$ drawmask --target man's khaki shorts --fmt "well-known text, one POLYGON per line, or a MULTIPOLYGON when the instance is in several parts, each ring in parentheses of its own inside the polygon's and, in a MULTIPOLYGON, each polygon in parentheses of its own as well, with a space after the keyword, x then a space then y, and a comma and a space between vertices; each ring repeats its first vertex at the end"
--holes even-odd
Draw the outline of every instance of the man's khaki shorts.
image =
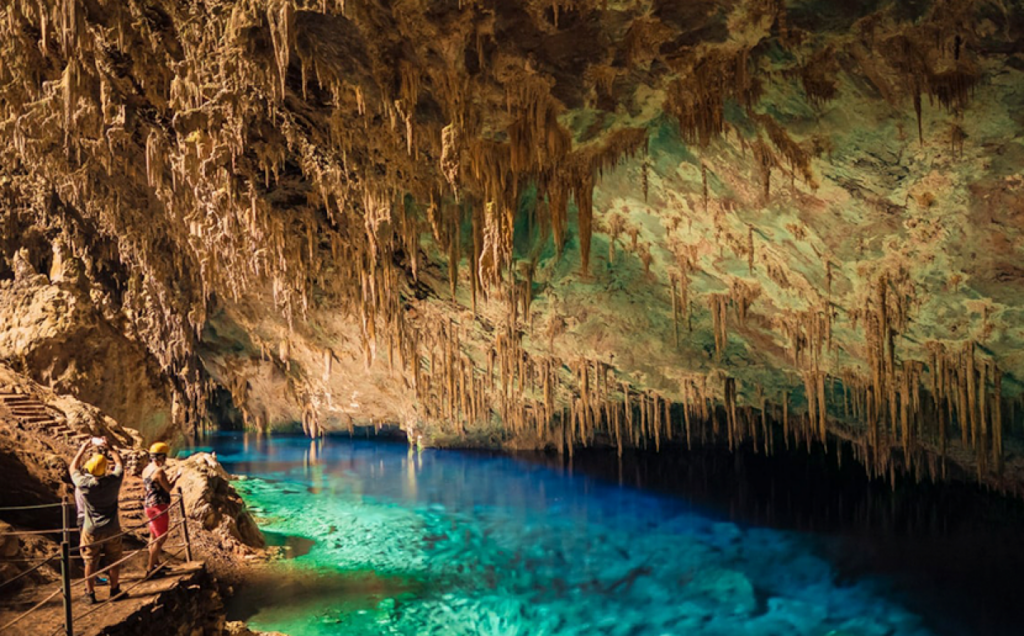
POLYGON ((121 530, 115 523, 102 528, 90 530, 83 530, 80 543, 82 556, 85 561, 91 563, 96 563, 102 554, 106 555, 110 563, 116 562, 121 558, 123 551, 122 537, 120 535, 121 530))

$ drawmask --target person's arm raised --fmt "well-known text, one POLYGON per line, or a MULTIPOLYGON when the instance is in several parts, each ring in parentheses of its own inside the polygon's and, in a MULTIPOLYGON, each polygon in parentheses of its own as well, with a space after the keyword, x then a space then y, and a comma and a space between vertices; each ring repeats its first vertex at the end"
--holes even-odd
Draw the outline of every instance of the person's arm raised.
POLYGON ((108 446, 110 450, 115 466, 115 473, 119 474, 123 474, 123 461, 121 456, 117 449, 112 445, 110 445, 108 440, 108 446))
POLYGON ((71 463, 70 468, 70 472, 73 473, 79 469, 81 464, 82 459, 84 456, 86 451, 89 447, 91 445, 91 441, 87 441, 82 444, 77 453, 74 457, 71 463))

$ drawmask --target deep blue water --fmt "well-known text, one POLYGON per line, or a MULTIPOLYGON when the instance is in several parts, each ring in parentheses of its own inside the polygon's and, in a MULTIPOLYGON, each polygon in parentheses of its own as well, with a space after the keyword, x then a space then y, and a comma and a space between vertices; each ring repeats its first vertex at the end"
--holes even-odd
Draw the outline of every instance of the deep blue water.
MULTIPOLYGON (((229 472, 244 477, 235 483, 269 537, 295 555, 240 593, 232 610, 258 628, 302 636, 334 634, 622 634, 905 636, 1018 633, 998 618, 979 617, 956 583, 948 586, 963 603, 942 604, 944 584, 931 575, 945 570, 934 561, 971 543, 962 533, 934 533, 951 523, 916 527, 913 513, 900 513, 895 503, 863 498, 815 473, 784 477, 793 464, 766 465, 763 457, 741 466, 737 458, 672 461, 639 457, 623 465, 607 454, 578 457, 573 471, 552 457, 527 459, 459 451, 411 450, 405 443, 332 437, 323 440, 222 433, 197 450, 214 450, 229 472)), ((985 560, 963 570, 952 567, 954 577, 984 576, 985 560)), ((951 514, 921 502, 917 517, 951 514)))

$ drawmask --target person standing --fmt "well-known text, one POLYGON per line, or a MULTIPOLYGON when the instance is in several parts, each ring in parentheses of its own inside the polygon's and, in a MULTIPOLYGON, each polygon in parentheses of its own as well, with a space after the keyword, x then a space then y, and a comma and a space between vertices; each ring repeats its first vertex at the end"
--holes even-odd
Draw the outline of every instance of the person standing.
MULTIPOLYGON (((91 604, 96 604, 94 572, 98 569, 100 558, 104 553, 115 564, 122 556, 123 548, 119 518, 119 494, 123 479, 123 461, 117 450, 109 445, 105 438, 94 438, 82 445, 72 462, 70 469, 73 483, 81 492, 84 511, 84 519, 80 545, 81 554, 85 563, 86 589, 86 601, 91 604), (108 460, 102 451, 109 448, 114 464, 113 470, 107 475, 108 460), (82 460, 90 446, 95 446, 95 452, 85 464, 83 471, 82 460)), ((109 570, 110 598, 125 597, 119 586, 120 565, 115 565, 109 570)))
MULTIPOLYGON (((85 505, 82 491, 77 485, 74 489, 74 497, 76 509, 76 523, 80 536, 84 528, 85 518, 85 505)), ((96 580, 97 584, 102 586, 108 584, 108 579, 101 575, 97 575, 96 580)))
POLYGON ((171 501, 171 492, 180 474, 176 475, 173 480, 168 478, 165 469, 166 461, 170 448, 166 443, 156 442, 149 448, 150 462, 142 473, 145 496, 144 510, 149 522, 148 526, 152 538, 149 547, 149 557, 146 572, 147 578, 160 567, 159 559, 163 545, 166 541, 169 523, 169 508, 171 501))

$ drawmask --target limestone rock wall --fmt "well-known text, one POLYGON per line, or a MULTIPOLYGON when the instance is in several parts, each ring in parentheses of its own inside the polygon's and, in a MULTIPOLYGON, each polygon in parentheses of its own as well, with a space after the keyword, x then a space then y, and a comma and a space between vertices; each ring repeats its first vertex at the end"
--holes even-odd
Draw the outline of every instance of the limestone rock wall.
POLYGON ((146 439, 155 439, 168 434, 177 434, 172 425, 172 394, 167 380, 144 344, 134 340, 122 330, 119 317, 103 314, 101 297, 90 293, 90 285, 71 282, 56 276, 53 282, 47 275, 35 273, 23 251, 18 257, 23 267, 21 275, 11 280, 0 281, 0 349, 0 359, 58 393, 69 394, 108 413, 117 420, 138 429, 146 439))

